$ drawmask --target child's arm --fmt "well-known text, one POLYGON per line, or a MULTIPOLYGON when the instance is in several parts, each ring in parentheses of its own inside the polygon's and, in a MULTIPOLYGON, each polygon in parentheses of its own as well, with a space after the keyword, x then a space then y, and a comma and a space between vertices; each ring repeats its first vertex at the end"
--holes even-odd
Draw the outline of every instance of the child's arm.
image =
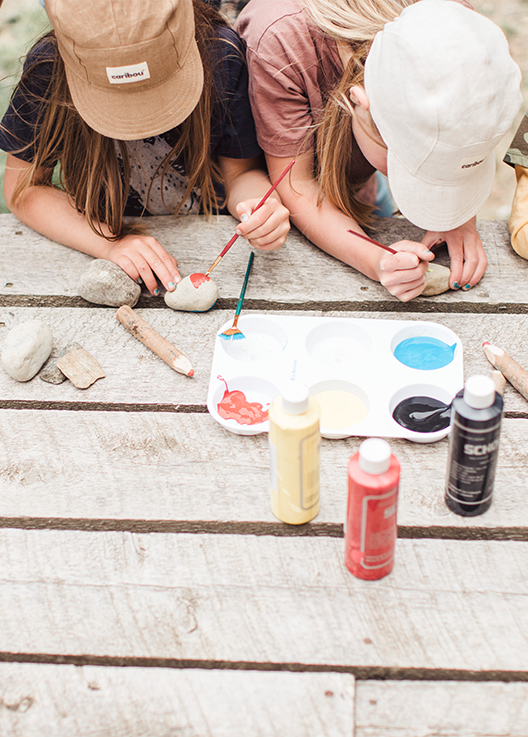
POLYGON ((522 257, 528 260, 528 169, 515 163, 515 171, 517 183, 513 199, 511 214, 509 220, 509 228, 511 235, 511 240, 512 246, 516 253, 522 257))
POLYGON ((276 190, 270 195, 266 201, 257 211, 253 212, 258 203, 270 188, 271 183, 263 167, 262 157, 247 159, 235 159, 219 156, 219 165, 226 181, 228 196, 227 207, 232 215, 242 220, 236 232, 248 239, 251 245, 262 250, 274 250, 279 248, 285 241, 290 228, 289 214, 276 190))
MULTIPOLYGON (((326 252, 363 273, 370 278, 381 283, 393 295, 405 302, 417 296, 423 291, 428 262, 435 257, 424 245, 410 241, 402 241, 392 245, 400 253, 391 254, 352 235, 349 230, 364 233, 356 222, 325 200, 317 207, 318 185, 313 176, 313 151, 296 158, 296 163, 291 172, 291 181, 288 175, 278 187, 281 198, 290 211, 291 220, 313 243, 326 252)), ((288 163, 288 159, 266 155, 271 180, 275 181, 288 163)))
MULTIPOLYGON (((65 192, 53 187, 44 185, 34 185, 28 188, 15 203, 13 196, 19 178, 31 165, 9 154, 7 158, 4 182, 4 190, 7 204, 11 211, 24 223, 38 232, 55 241, 95 257, 112 261, 121 267, 135 281, 141 278, 152 295, 158 293, 156 275, 169 291, 174 289, 173 285, 181 280, 177 265, 176 259, 167 253, 155 238, 145 235, 128 235, 116 242, 108 241, 96 234, 90 227, 85 217, 76 211, 65 192)), ((103 232, 110 234, 109 229, 102 225, 103 232)))

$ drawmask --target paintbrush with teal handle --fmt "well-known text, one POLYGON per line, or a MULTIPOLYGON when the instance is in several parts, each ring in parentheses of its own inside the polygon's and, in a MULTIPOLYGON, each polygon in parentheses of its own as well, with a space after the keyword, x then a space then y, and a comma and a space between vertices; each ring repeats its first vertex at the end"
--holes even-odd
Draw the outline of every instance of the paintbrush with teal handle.
POLYGON ((236 340, 245 338, 245 336, 241 330, 237 327, 240 314, 245 295, 247 285, 254 258, 254 252, 251 251, 240 295, 236 309, 235 316, 232 327, 224 332, 220 333, 220 338, 227 340, 231 339, 236 340))

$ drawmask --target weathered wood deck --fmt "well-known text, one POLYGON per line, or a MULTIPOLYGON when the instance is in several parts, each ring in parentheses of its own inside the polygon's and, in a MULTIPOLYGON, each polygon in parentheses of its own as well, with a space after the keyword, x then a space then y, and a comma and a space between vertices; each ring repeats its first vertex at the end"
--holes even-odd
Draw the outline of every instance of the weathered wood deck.
MULTIPOLYGON (((322 446, 322 509, 312 524, 295 529, 278 522, 269 510, 267 436, 239 437, 224 430, 208 415, 205 404, 216 331, 233 315, 247 259, 247 246, 239 241, 214 272, 221 296, 214 310, 203 315, 173 312, 159 299, 143 295, 136 308, 139 314, 187 355, 196 371, 193 379, 177 374, 128 334, 115 319, 115 309, 90 305, 76 295, 76 280, 90 258, 46 240, 7 215, 1 215, 0 232, 0 349, 9 327, 24 320, 40 318, 52 327, 56 354, 66 343, 77 340, 101 362, 107 377, 83 392, 68 382, 55 386, 35 378, 24 385, 0 374, 0 735, 124 735, 258 735, 378 737, 528 735, 528 402, 508 384, 494 503, 487 514, 470 520, 453 515, 442 502, 448 441, 427 445, 390 441, 402 465, 396 566, 390 576, 374 584, 354 579, 344 567, 342 529, 346 497, 346 463, 362 439, 324 440, 322 446)), ((320 252, 295 232, 279 252, 257 255, 247 292, 243 314, 257 312, 433 321, 455 330, 464 345, 465 376, 491 370, 480 344, 487 338, 528 367, 528 265, 512 252, 505 222, 483 221, 479 226, 491 266, 476 288, 401 304, 376 284, 320 252)), ((152 218, 152 233, 177 257, 183 274, 206 269, 233 233, 234 221, 227 217, 217 220, 152 218)), ((375 237, 388 243, 419 232, 402 219, 382 220, 375 237)))

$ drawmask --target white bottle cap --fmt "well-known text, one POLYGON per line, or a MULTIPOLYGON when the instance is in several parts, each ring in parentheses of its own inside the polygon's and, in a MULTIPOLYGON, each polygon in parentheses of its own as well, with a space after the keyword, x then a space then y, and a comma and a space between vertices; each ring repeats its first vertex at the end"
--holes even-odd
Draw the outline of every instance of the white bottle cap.
POLYGON ((389 443, 382 439, 376 438, 371 438, 362 442, 359 449, 359 465, 361 469, 368 474, 377 475, 384 473, 390 468, 391 449, 389 443))
POLYGON ((282 410, 288 414, 297 415, 305 413, 308 409, 309 405, 309 393, 307 385, 291 382, 289 382, 282 393, 282 410))
POLYGON ((490 407, 495 402, 495 385, 491 377, 483 375, 476 375, 469 378, 466 382, 464 390, 464 400, 470 407, 478 409, 490 407))

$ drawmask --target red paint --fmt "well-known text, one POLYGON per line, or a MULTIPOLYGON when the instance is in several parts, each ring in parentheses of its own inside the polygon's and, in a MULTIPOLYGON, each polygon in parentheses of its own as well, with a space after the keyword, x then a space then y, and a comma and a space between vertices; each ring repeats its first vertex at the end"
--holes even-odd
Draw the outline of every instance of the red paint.
POLYGON ((188 373, 187 375, 192 377, 193 375, 194 377, 194 371, 192 368, 188 373))
POLYGON ((360 468, 358 452, 349 460, 348 471, 348 494, 347 517, 345 540, 345 563, 350 572, 357 577, 366 580, 375 580, 386 576, 393 569, 395 544, 397 536, 397 506, 400 464, 393 454, 390 458, 390 466, 386 472, 378 474, 367 473, 360 468))
POLYGON ((211 279, 206 274, 200 273, 195 273, 190 275, 190 280, 194 287, 197 289, 203 284, 211 279))
POLYGON ((245 425, 254 425, 268 420, 268 411, 263 409, 263 405, 257 402, 252 403, 248 402, 243 392, 238 390, 233 391, 229 391, 227 383, 221 376, 216 377, 225 383, 226 389, 222 399, 217 408, 219 415, 224 419, 234 419, 238 424, 245 425))

